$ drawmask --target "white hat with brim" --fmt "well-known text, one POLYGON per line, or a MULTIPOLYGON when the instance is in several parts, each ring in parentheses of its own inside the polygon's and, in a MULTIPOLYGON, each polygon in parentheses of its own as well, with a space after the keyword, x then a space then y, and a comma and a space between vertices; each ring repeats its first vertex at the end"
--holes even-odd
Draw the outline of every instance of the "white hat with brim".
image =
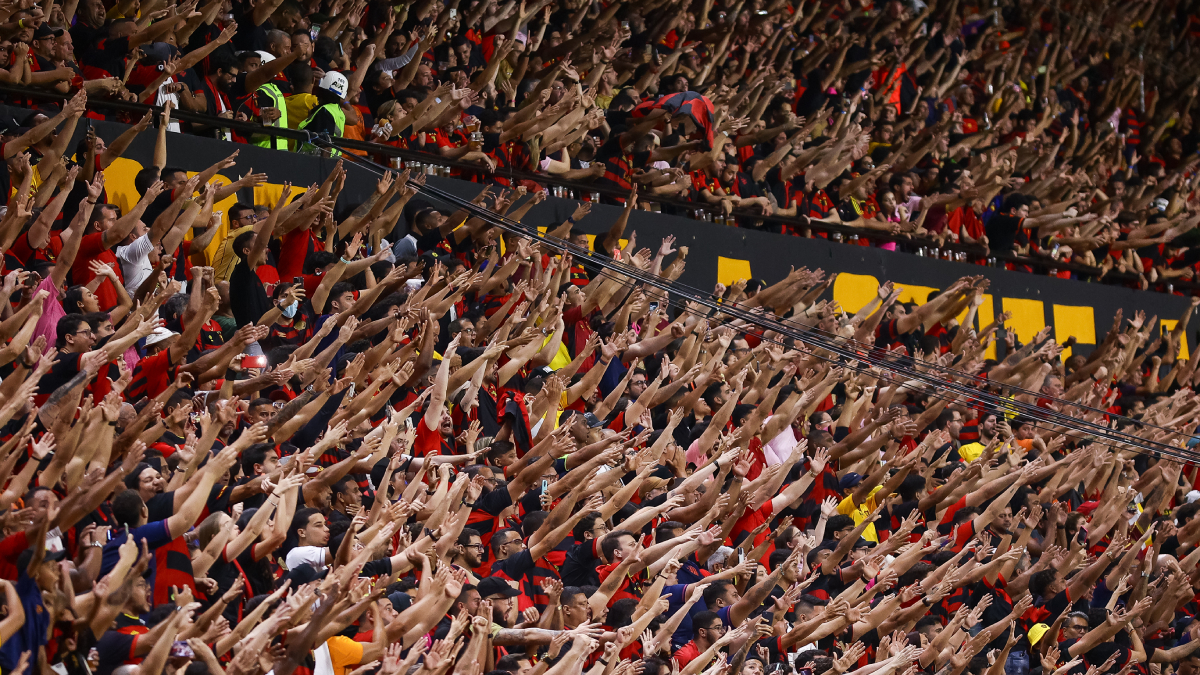
POLYGON ((178 334, 163 327, 158 327, 146 338, 145 343, 148 346, 156 344, 178 334))

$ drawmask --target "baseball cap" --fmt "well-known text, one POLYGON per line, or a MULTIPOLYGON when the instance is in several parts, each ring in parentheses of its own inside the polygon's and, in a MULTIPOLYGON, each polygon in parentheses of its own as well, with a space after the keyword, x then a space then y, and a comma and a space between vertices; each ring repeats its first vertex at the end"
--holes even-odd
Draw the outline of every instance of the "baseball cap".
POLYGON ((60 28, 53 28, 43 22, 34 32, 33 39, 43 39, 61 36, 64 32, 64 30, 60 28))
POLYGON ((1027 634, 1030 645, 1036 645, 1041 638, 1049 631, 1049 626, 1044 623, 1037 623, 1031 627, 1027 634))
MULTIPOLYGON (((34 554, 33 549, 27 549, 18 556, 17 569, 22 570, 27 569, 31 561, 34 554)), ((43 562, 56 562, 66 558, 66 554, 65 550, 54 551, 46 550, 43 562)))
POLYGON ((842 490, 848 490, 858 485, 863 480, 863 476, 856 472, 849 472, 842 477, 839 482, 839 485, 842 490))
POLYGON ((497 595, 508 598, 516 597, 521 594, 504 580, 498 577, 488 577, 481 580, 477 586, 477 590, 482 598, 486 599, 492 596, 497 595))
POLYGON ((178 334, 163 327, 158 327, 145 339, 145 343, 147 346, 156 344, 178 334))

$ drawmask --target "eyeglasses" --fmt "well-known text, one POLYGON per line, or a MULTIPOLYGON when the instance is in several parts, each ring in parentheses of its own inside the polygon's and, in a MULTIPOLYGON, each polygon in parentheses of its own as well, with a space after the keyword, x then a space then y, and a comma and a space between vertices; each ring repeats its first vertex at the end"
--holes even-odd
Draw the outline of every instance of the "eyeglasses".
POLYGON ((464 548, 475 549, 481 551, 485 550, 485 546, 481 544, 470 544, 464 545, 464 548))
POLYGON ((94 335, 95 331, 88 329, 84 329, 78 331, 72 334, 79 335, 94 335))
POLYGON ((476 329, 472 327, 467 327, 469 328, 463 328, 458 332, 465 333, 477 334, 477 330, 476 329))

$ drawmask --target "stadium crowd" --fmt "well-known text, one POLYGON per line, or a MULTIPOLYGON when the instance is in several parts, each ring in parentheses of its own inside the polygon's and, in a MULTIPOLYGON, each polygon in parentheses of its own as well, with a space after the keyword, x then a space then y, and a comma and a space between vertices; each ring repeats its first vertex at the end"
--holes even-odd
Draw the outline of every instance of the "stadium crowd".
MULTIPOLYGON (((1200 349, 1179 357, 1197 297, 1179 317, 1118 316, 1090 353, 1040 332, 1024 345, 999 317, 979 316, 988 281, 967 276, 914 306, 889 282, 852 314, 824 298, 836 276, 802 268, 771 284, 754 281, 713 288, 711 303, 679 303, 643 279, 678 280, 687 260, 672 238, 640 245, 627 219, 647 198, 682 193, 724 203, 740 221, 758 211, 821 208, 862 225, 970 236, 1010 246, 1078 248, 1168 278, 1192 272, 1170 242, 1194 229, 1193 160, 1170 154, 1189 138, 1190 85, 1146 78, 1147 111, 1131 101, 1160 54, 1188 48, 1187 6, 1129 5, 1072 8, 1113 22, 1106 29, 1029 3, 887 5, 529 4, 391 7, 357 1, 176 4, 0 3, 15 62, 7 81, 54 88, 70 98, 2 131, 0 178, 11 196, 0 222, 0 338, 0 672, 25 675, 767 675, 1195 675, 1200 669, 1200 468, 1195 458, 1200 349), (136 176, 136 202, 124 210, 110 200, 104 174, 156 120, 150 113, 111 140, 79 127, 108 95, 325 129, 436 147, 442 156, 481 163, 459 176, 504 183, 501 161, 606 182, 621 190, 622 214, 592 241, 579 230, 587 202, 549 233, 590 251, 576 257, 425 199, 423 172, 386 173, 365 203, 346 204, 342 162, 321 183, 218 213, 215 205, 268 179, 251 173, 228 185, 216 176, 234 160, 181 169, 162 139, 186 127, 162 112, 153 164, 136 176), (897 222, 856 210, 892 186, 897 222), (652 91, 683 94, 671 104, 632 109, 652 91), (776 317, 809 332, 805 343, 765 325, 776 317), (1132 24, 1145 49, 1109 44, 1132 24), (1169 119, 1139 141, 1131 129, 1162 114, 1169 119), (837 358, 814 340, 851 347, 855 359, 837 358), (770 189, 738 194, 741 180, 770 189)), ((528 185, 482 185, 476 203, 517 221, 546 196, 528 185)))
MULTIPOLYGON (((584 200, 614 200, 637 183, 643 206, 735 225, 1042 272, 1046 260, 1077 265, 1052 267, 1061 277, 1084 276, 1183 294, 1197 271, 1196 154, 1200 141, 1191 114, 1200 77, 1192 51, 1200 32, 1200 12, 1188 1, 1065 3, 931 1, 650 0, 644 3, 537 0, 423 1, 393 6, 377 0, 142 1, 16 0, 0 6, 0 82, 67 95, 83 89, 95 100, 139 101, 207 115, 213 122, 170 122, 169 129, 309 153, 327 148, 220 125, 217 117, 383 144, 426 153, 420 168, 478 181, 540 189, 536 174, 596 186, 565 193, 584 200)), ((100 106, 88 114, 134 123, 137 117, 100 106)), ((7 101, 53 109, 53 102, 13 94, 7 101)))

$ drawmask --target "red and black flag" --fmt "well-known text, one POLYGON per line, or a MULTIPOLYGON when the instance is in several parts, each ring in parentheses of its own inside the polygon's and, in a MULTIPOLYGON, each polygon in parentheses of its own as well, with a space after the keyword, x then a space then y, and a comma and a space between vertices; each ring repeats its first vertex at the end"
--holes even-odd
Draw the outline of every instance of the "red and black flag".
POLYGON ((630 118, 638 118, 648 115, 652 110, 662 109, 668 112, 671 118, 682 116, 688 116, 696 127, 696 132, 706 143, 705 149, 711 149, 713 144, 715 129, 714 106, 708 98, 698 93, 689 91, 664 95, 653 101, 649 100, 642 102, 631 111, 630 118))

